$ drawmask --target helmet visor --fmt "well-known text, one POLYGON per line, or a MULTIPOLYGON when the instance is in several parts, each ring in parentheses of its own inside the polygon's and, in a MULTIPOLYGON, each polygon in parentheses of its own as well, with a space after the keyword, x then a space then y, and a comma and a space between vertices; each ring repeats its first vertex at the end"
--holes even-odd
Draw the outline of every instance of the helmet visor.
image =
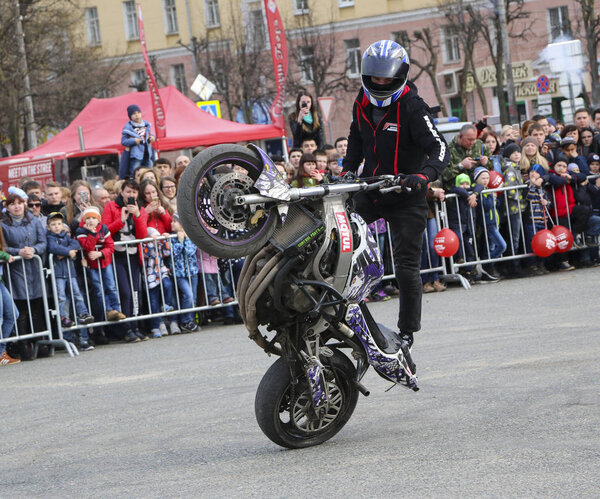
POLYGON ((383 58, 377 53, 371 53, 368 49, 362 60, 362 66, 361 71, 363 75, 392 78, 397 78, 405 82, 408 77, 409 65, 406 61, 406 53, 402 47, 394 48, 389 52, 389 57, 383 58))

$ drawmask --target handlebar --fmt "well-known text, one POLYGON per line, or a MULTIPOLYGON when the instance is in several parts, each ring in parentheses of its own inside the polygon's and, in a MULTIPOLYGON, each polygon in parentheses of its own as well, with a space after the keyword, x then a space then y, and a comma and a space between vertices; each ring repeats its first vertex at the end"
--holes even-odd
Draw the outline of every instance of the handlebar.
MULTIPOLYGON (((402 183, 406 175, 383 175, 381 176, 361 179, 357 179, 357 181, 347 182, 342 181, 338 183, 328 184, 324 184, 312 187, 294 188, 290 188, 289 192, 290 196, 288 203, 302 199, 323 197, 329 194, 336 194, 378 190, 382 193, 397 192, 403 191, 410 192, 410 189, 403 187, 402 183)), ((235 205, 249 205, 277 201, 276 199, 259 194, 238 195, 235 199, 235 205)))

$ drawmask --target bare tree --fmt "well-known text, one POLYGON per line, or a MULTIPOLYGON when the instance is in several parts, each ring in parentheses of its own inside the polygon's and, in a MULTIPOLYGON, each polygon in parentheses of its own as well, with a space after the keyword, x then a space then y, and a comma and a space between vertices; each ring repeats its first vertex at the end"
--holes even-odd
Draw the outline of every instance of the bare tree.
MULTIPOLYGON (((83 11, 69 2, 58 0, 20 0, 20 6, 27 58, 27 63, 36 121, 39 127, 64 128, 92 97, 109 93, 122 77, 122 65, 119 57, 103 63, 101 52, 81 40, 73 27, 82 24, 83 11)), ((23 100, 21 95, 22 79, 17 62, 19 56, 16 46, 15 13, 5 1, 0 4, 0 104, 3 111, 0 115, 0 131, 10 142, 13 154, 21 152, 29 146, 23 142, 24 118, 23 100)))
POLYGON ((485 41, 496 72, 496 91, 500 112, 501 123, 509 123, 505 90, 505 79, 504 63, 505 55, 501 35, 503 31, 501 25, 501 18, 499 9, 505 7, 505 17, 509 38, 526 40, 531 30, 533 21, 529 21, 530 13, 525 10, 524 0, 493 0, 489 7, 476 9, 470 4, 467 9, 471 22, 477 27, 485 41))
POLYGON ((483 89, 477 78, 473 58, 473 53, 476 45, 481 35, 478 26, 472 20, 464 5, 463 0, 459 0, 455 2, 446 2, 439 7, 444 15, 448 31, 457 34, 463 56, 463 64, 459 80, 459 90, 461 101, 461 114, 463 117, 467 116, 468 93, 467 90, 467 78, 469 73, 473 74, 475 85, 482 107, 484 116, 487 112, 487 103, 483 89))
POLYGON ((591 89, 591 101, 594 107, 600 107, 600 79, 599 74, 600 66, 598 62, 598 49, 600 42, 600 9, 596 0, 575 0, 581 10, 581 17, 578 21, 579 27, 583 28, 583 32, 585 39, 585 47, 590 68, 592 88, 591 89))
POLYGON ((410 79, 416 82, 423 73, 430 78, 442 115, 448 115, 446 106, 441 94, 437 77, 439 46, 434 40, 430 28, 424 28, 421 30, 416 30, 412 33, 412 37, 405 31, 398 32, 398 42, 403 45, 409 54, 411 65, 417 68, 418 72, 411 75, 410 79))
MULTIPOLYGON (((311 86, 314 90, 315 98, 322 96, 335 95, 340 92, 346 92, 355 88, 356 84, 348 75, 350 61, 345 59, 341 62, 338 38, 333 29, 333 22, 317 25, 310 9, 309 13, 296 17, 296 28, 288 30, 287 37, 289 55, 291 60, 295 62, 296 70, 288 71, 287 86, 292 95, 311 86)), ((358 61, 360 68, 360 57, 358 61)))
POLYGON ((252 110, 255 103, 266 100, 274 94, 274 90, 266 85, 267 81, 264 77, 264 68, 270 67, 270 55, 266 49, 267 42, 266 33, 262 12, 242 11, 232 3, 227 27, 215 32, 209 31, 202 37, 193 37, 190 45, 179 44, 190 50, 195 58, 197 67, 202 74, 215 84, 216 90, 225 106, 228 118, 234 120, 238 110, 242 111, 245 123, 252 123, 252 110))

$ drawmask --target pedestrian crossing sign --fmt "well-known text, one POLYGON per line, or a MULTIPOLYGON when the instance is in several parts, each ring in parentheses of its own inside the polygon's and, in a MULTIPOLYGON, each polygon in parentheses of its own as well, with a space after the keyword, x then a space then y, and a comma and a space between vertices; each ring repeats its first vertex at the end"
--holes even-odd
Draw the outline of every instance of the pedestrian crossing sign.
POLYGON ((198 101, 196 104, 199 108, 218 118, 221 118, 220 101, 216 100, 210 101, 198 101))

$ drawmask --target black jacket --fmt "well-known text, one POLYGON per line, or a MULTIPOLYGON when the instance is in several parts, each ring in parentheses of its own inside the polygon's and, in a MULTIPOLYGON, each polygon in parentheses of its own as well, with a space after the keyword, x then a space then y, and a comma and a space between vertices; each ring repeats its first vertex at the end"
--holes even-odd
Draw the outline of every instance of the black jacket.
POLYGON ((354 105, 347 152, 343 162, 344 171, 356 172, 364 157, 365 165, 361 176, 366 177, 383 174, 425 174, 431 182, 440 177, 442 172, 449 162, 449 153, 446 141, 436 129, 428 107, 419 95, 413 82, 408 82, 403 95, 395 102, 389 106, 385 115, 378 123, 372 123, 373 107, 361 88, 354 105))

